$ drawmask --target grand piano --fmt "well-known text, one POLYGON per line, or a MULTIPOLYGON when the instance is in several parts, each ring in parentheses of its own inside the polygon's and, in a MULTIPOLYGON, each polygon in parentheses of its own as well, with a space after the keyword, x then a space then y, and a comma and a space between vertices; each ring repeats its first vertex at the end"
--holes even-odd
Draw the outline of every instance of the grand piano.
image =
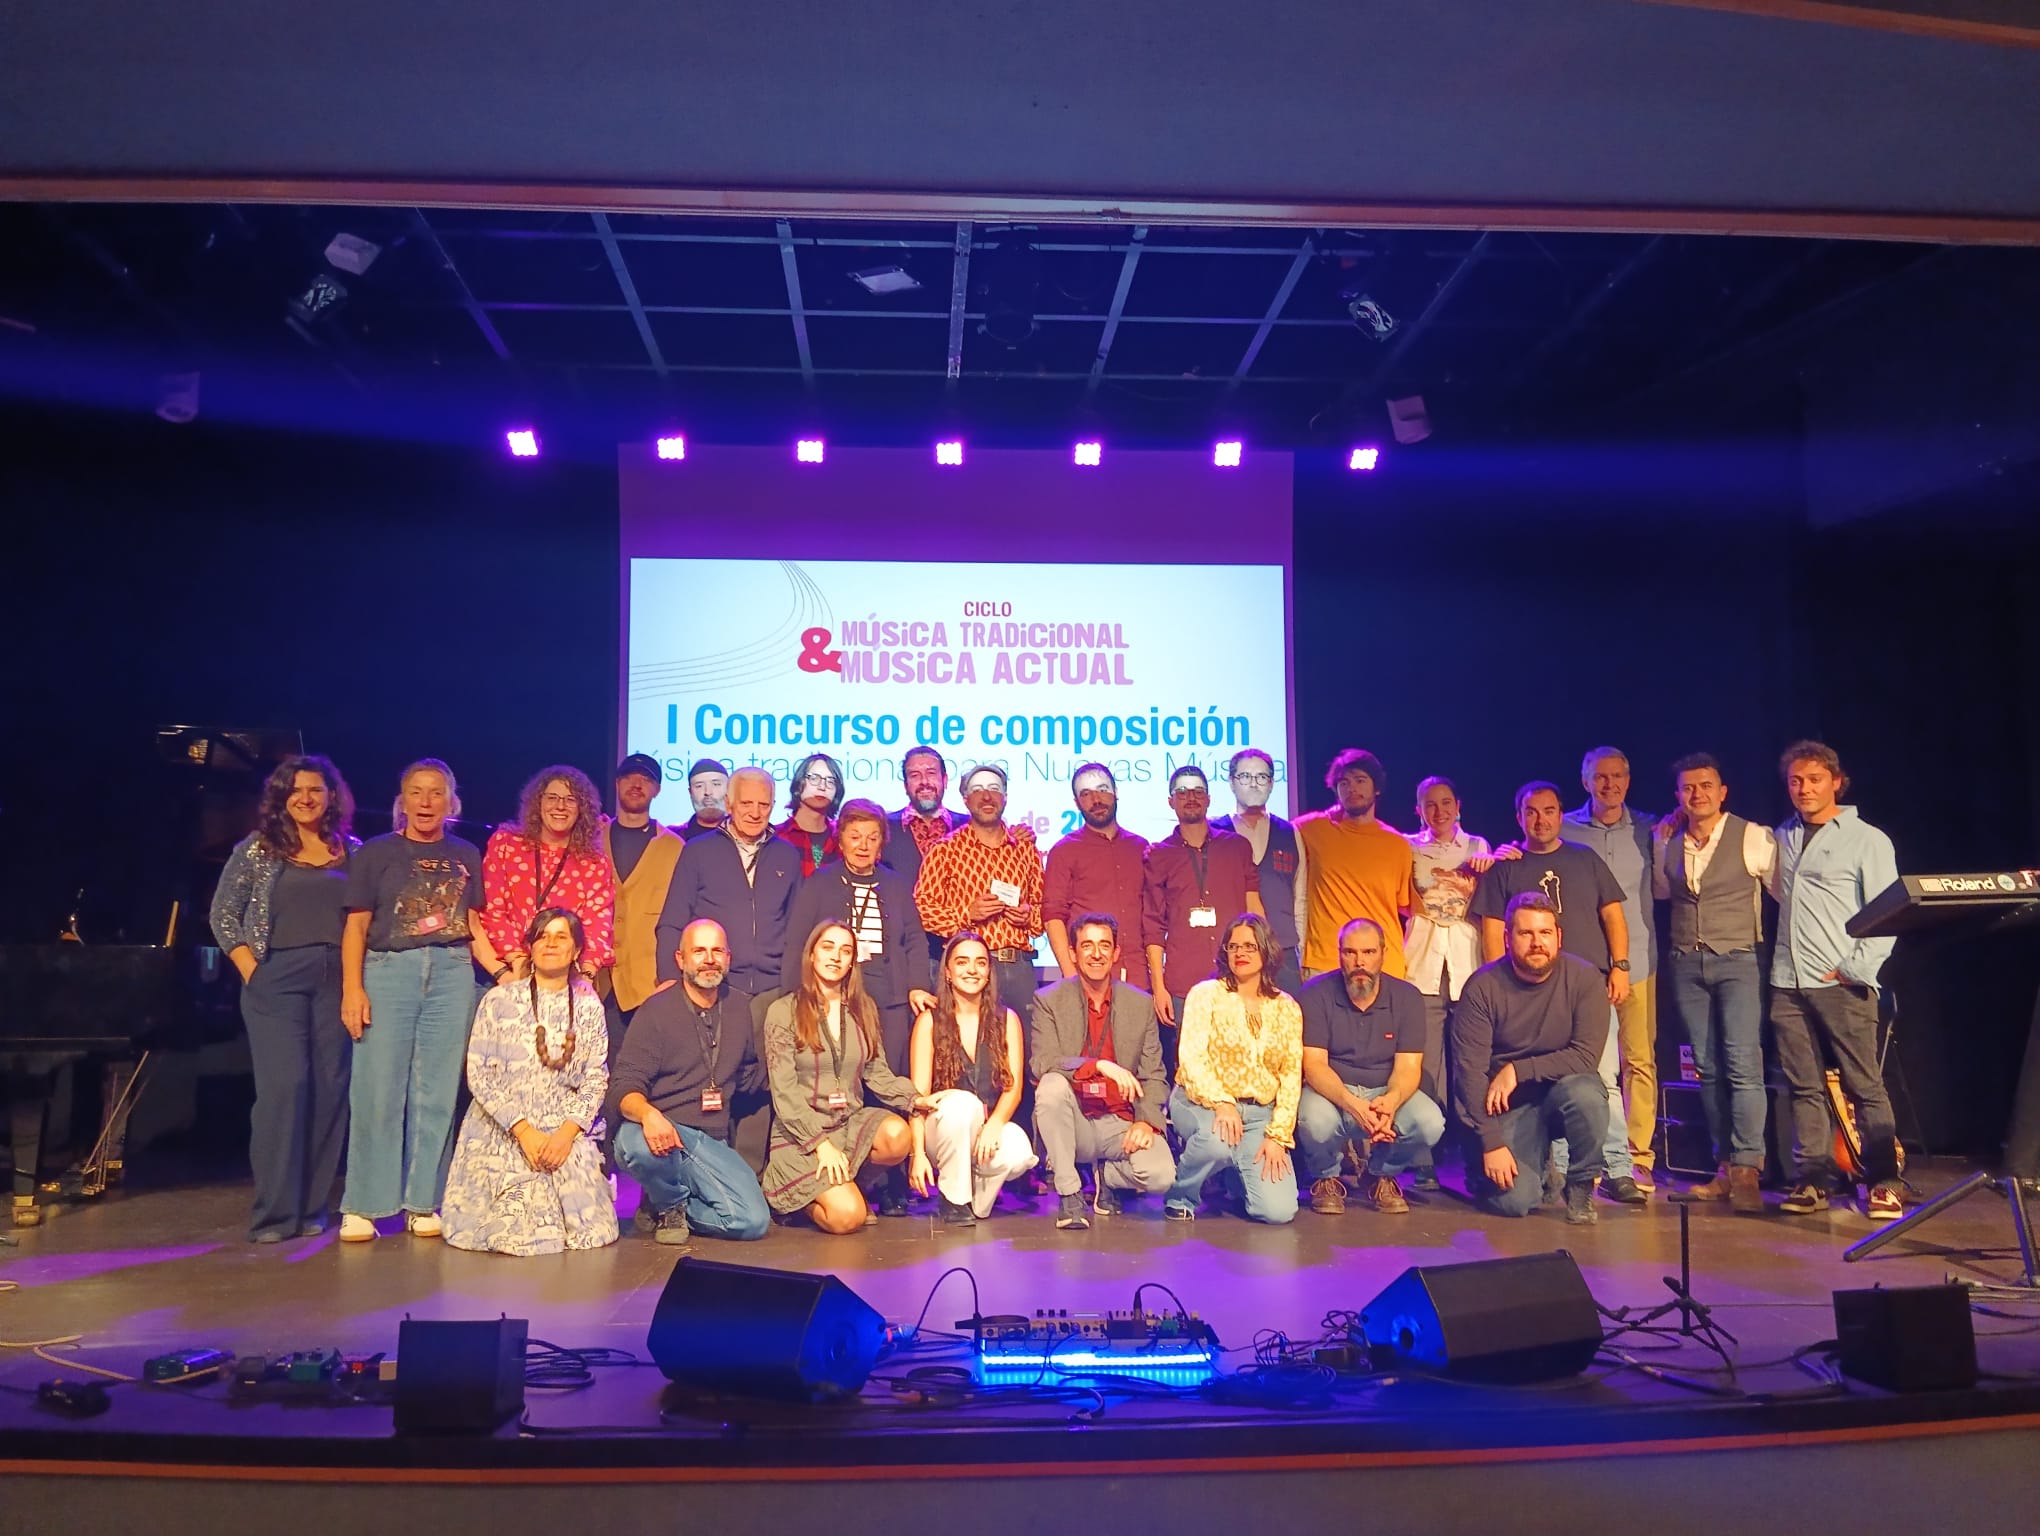
MULTIPOLYGON (((193 1049, 232 1036, 239 1028, 233 970, 212 943, 205 913, 226 854, 253 825, 262 782, 277 760, 300 750, 297 732, 172 726, 154 733, 153 771, 136 777, 157 813, 168 853, 142 876, 107 880, 120 899, 79 892, 67 919, 49 924, 49 941, 0 942, 0 1097, 6 1104, 12 1224, 36 1226, 51 1199, 98 1195, 123 1175, 129 1115, 147 1082, 150 1062, 166 1050, 193 1049), (54 1158, 48 1129, 62 1118, 72 1121, 61 1165, 54 1158), (82 1105, 83 1119, 52 1112, 82 1105)), ((91 858, 81 839, 78 859, 91 858)))

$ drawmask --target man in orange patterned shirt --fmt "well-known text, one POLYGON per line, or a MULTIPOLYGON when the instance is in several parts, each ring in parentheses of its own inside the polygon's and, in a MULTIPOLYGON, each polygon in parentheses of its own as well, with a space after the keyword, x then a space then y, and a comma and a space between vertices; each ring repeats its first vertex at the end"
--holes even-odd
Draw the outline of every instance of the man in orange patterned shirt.
POLYGON ((978 765, 964 776, 962 790, 971 821, 926 851, 914 895, 924 928, 946 940, 965 928, 978 933, 990 949, 1000 1002, 1026 1017, 1036 989, 1032 947, 1042 931, 1043 866, 1031 828, 1009 828, 1002 819, 1007 800, 1007 775, 996 765, 978 765))

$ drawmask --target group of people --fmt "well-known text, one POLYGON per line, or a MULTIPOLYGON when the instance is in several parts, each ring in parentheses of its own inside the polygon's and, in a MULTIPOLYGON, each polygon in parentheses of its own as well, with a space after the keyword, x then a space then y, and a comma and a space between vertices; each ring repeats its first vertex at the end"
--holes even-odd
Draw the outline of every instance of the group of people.
POLYGON ((1226 765, 1233 812, 1213 818, 1207 775, 1186 764, 1166 784, 1176 829, 1152 844, 1120 825, 1113 773, 1086 763, 1071 781, 1080 826, 1042 856, 1027 824, 1006 822, 1006 772, 982 763, 962 776, 962 814, 946 807, 950 766, 931 746, 906 753, 902 810, 846 797, 841 766, 820 753, 798 765, 778 823, 779 786, 764 768, 697 762, 688 775, 694 818, 673 829, 650 818, 661 768, 641 753, 617 766, 612 815, 578 769, 545 768, 482 850, 446 830, 461 808, 453 771, 429 758, 404 770, 388 835, 355 843, 347 785, 325 758, 290 758, 269 779, 258 829, 234 850, 211 911, 216 938, 240 971, 255 1074, 253 1241, 322 1232, 344 1143, 340 1238, 367 1242, 387 1218, 460 1247, 526 1255, 600 1246, 619 1236, 608 1164, 641 1185, 638 1225, 664 1243, 763 1237, 777 1216, 845 1234, 930 1196, 943 1222, 965 1227, 990 1215, 1003 1185, 1044 1165, 1063 1230, 1119 1213, 1127 1195, 1160 1195, 1167 1220, 1195 1220, 1208 1189, 1255 1221, 1344 1212, 1352 1187, 1378 1213, 1406 1212, 1405 1174, 1432 1188, 1449 1109, 1467 1151, 1467 1192, 1487 1212, 1522 1216, 1544 1201, 1591 1223, 1600 1197, 1640 1205, 1654 1194, 1658 970, 1690 1042, 1720 1171, 1681 1195, 1762 1212, 1764 894, 1779 907, 1768 994, 1777 1059, 1792 1089, 1798 1165, 1783 1212, 1824 1211, 1835 1180, 1824 1073, 1831 1058, 1858 1108, 1871 1217, 1900 1214, 1894 1123, 1876 1065, 1877 984, 1889 941, 1849 938, 1846 920, 1896 876, 1890 841, 1838 800, 1847 783, 1832 749, 1801 741, 1780 762, 1795 814, 1773 832, 1730 814, 1720 764, 1702 755, 1675 764, 1676 809, 1660 820, 1629 807, 1630 764, 1616 748, 1586 754, 1578 809, 1542 780, 1517 792, 1518 839, 1497 847, 1464 831, 1450 780, 1422 780, 1413 837, 1380 821, 1387 772, 1372 752, 1341 751, 1325 774, 1334 807, 1290 821, 1268 812, 1274 761, 1250 748, 1226 765), (1046 935, 1061 978, 1037 988, 1033 948, 1046 935), (766 1122, 761 1154, 739 1152, 738 1123, 766 1122), (472 1099, 455 1133, 463 1077, 472 1099))

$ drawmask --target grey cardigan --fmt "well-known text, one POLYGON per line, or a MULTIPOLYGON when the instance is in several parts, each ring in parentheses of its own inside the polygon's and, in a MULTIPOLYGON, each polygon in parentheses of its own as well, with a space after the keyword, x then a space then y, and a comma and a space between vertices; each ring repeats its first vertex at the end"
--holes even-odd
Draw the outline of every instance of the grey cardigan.
MULTIPOLYGON (((1150 994, 1125 982, 1114 981, 1109 1019, 1114 1061, 1133 1073, 1142 1085, 1142 1094, 1133 1106, 1137 1118, 1158 1130, 1165 1129, 1164 1112, 1169 1090, 1164 1075, 1159 1032, 1150 994)), ((1036 1082, 1048 1072, 1074 1072, 1086 1059, 1088 1018, 1081 980, 1067 979, 1037 991, 1033 1003, 1029 1066, 1036 1082)))
MULTIPOLYGON (((219 948, 228 953, 245 944, 259 963, 266 958, 272 919, 271 902, 284 862, 268 851, 257 833, 251 833, 235 846, 223 870, 209 910, 210 925, 219 948)), ((349 858, 361 845, 357 838, 343 837, 342 858, 349 858)))

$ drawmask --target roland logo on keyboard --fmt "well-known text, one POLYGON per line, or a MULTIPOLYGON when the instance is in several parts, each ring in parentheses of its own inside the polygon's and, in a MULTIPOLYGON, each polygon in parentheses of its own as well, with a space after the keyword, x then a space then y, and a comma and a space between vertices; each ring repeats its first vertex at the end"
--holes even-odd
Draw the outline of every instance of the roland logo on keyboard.
POLYGON ((1923 894, 2014 893, 2022 888, 2022 880, 2009 873, 2000 873, 1992 875, 1955 875, 1935 877, 1920 877, 1920 887, 1923 894))

